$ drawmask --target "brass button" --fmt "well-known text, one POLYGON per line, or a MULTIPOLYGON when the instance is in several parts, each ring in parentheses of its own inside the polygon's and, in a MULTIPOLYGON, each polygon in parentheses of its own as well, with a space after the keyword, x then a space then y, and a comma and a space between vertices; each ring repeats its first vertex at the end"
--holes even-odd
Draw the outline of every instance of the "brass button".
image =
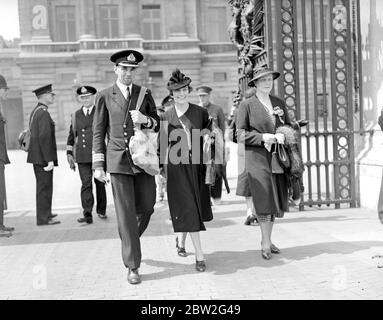
POLYGON ((125 150, 128 151, 129 149, 130 148, 126 147, 125 150))
POLYGON ((83 145, 83 148, 85 148, 85 145, 83 145))
POLYGON ((127 136, 127 132, 124 132, 124 136, 127 136))
POLYGON ((127 126, 125 125, 123 125, 124 130, 127 126))
POLYGON ((85 130, 86 129, 82 129, 83 133, 85 130))
POLYGON ((128 141, 129 140, 125 139, 125 143, 128 143, 128 141))

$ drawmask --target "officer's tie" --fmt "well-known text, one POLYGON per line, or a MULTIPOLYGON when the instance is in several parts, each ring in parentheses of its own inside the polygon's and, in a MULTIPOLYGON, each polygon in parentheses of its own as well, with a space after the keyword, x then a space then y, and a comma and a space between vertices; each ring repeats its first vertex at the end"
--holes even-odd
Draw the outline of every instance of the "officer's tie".
POLYGON ((87 112, 86 116, 88 116, 86 117, 90 116, 90 111, 88 107, 87 112))
POLYGON ((128 102, 129 103, 131 97, 130 93, 130 89, 131 88, 127 87, 127 95, 126 99, 128 102))

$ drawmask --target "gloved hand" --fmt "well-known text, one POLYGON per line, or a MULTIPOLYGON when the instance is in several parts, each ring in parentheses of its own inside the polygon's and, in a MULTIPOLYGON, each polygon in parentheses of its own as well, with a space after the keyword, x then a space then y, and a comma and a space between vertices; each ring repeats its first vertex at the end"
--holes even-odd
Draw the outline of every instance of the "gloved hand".
POLYGON ((276 142, 276 138, 274 134, 272 134, 266 133, 262 135, 262 140, 267 144, 272 144, 276 142))
POLYGON ((277 141, 277 143, 282 144, 284 144, 285 139, 284 134, 280 133, 276 133, 275 136, 275 137, 277 141))
POLYGON ((49 161, 47 166, 43 168, 45 171, 49 171, 53 170, 54 166, 54 162, 53 161, 49 161))
POLYGON ((75 171, 76 169, 74 157, 70 154, 67 154, 67 160, 71 170, 75 171))
POLYGON ((102 169, 95 169, 94 172, 94 178, 105 184, 107 184, 109 181, 104 170, 102 169))

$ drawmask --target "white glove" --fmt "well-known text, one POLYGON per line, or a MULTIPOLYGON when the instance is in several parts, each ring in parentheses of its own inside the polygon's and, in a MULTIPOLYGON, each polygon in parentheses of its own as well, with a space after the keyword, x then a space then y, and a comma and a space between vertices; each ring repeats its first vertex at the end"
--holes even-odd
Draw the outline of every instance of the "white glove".
POLYGON ((107 184, 109 181, 104 170, 102 169, 95 169, 94 174, 94 178, 98 180, 103 183, 107 184))
POLYGON ((131 110, 133 111, 129 111, 132 119, 133 123, 140 124, 147 124, 148 122, 148 117, 142 114, 140 111, 136 110, 131 110))
POLYGON ((49 171, 53 170, 54 166, 54 162, 53 161, 49 161, 47 166, 43 168, 45 171, 49 171))
POLYGON ((284 144, 285 140, 284 134, 280 133, 276 133, 275 136, 275 137, 277 141, 277 143, 282 144, 284 144))
POLYGON ((274 134, 270 134, 266 133, 262 135, 262 140, 267 144, 271 144, 276 142, 276 138, 274 134))

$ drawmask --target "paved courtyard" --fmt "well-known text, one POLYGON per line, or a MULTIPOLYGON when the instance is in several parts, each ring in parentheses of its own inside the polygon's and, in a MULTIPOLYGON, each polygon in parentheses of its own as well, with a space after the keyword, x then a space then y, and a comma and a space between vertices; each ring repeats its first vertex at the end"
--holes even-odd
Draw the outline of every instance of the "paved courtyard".
MULTIPOLYGON (((272 241, 283 251, 280 255, 274 255, 270 261, 262 260, 260 253, 260 231, 258 226, 244 226, 245 206, 242 198, 235 196, 235 172, 231 170, 229 182, 233 191, 228 195, 224 192, 223 204, 213 207, 215 219, 207 224, 207 231, 202 233, 202 241, 207 263, 207 271, 199 274, 194 268, 195 258, 190 238, 185 242, 189 257, 181 258, 176 254, 175 242, 166 201, 157 203, 150 225, 142 238, 143 261, 140 270, 143 282, 137 286, 129 285, 126 279, 127 273, 122 263, 116 220, 113 204, 109 200, 108 213, 109 217, 106 221, 96 218, 93 225, 81 226, 75 221, 80 215, 79 201, 73 198, 78 192, 77 185, 61 186, 65 191, 56 202, 55 211, 62 223, 54 226, 36 227, 34 208, 19 199, 21 210, 14 208, 6 213, 6 224, 17 227, 12 238, 0 238, 0 299, 201 299, 241 299, 383 299, 383 258, 373 258, 378 255, 383 255, 383 227, 378 220, 376 212, 364 209, 316 210, 298 211, 294 208, 275 224, 272 241)), ((9 174, 13 169, 9 166, 7 178, 8 193, 10 204, 17 208, 16 191, 11 187, 25 172, 9 174)), ((30 182, 33 198, 34 189, 33 178, 30 182)), ((64 172, 68 176, 61 179, 71 180, 72 176, 64 172)), ((73 183, 77 183, 78 177, 73 174, 73 183)))

